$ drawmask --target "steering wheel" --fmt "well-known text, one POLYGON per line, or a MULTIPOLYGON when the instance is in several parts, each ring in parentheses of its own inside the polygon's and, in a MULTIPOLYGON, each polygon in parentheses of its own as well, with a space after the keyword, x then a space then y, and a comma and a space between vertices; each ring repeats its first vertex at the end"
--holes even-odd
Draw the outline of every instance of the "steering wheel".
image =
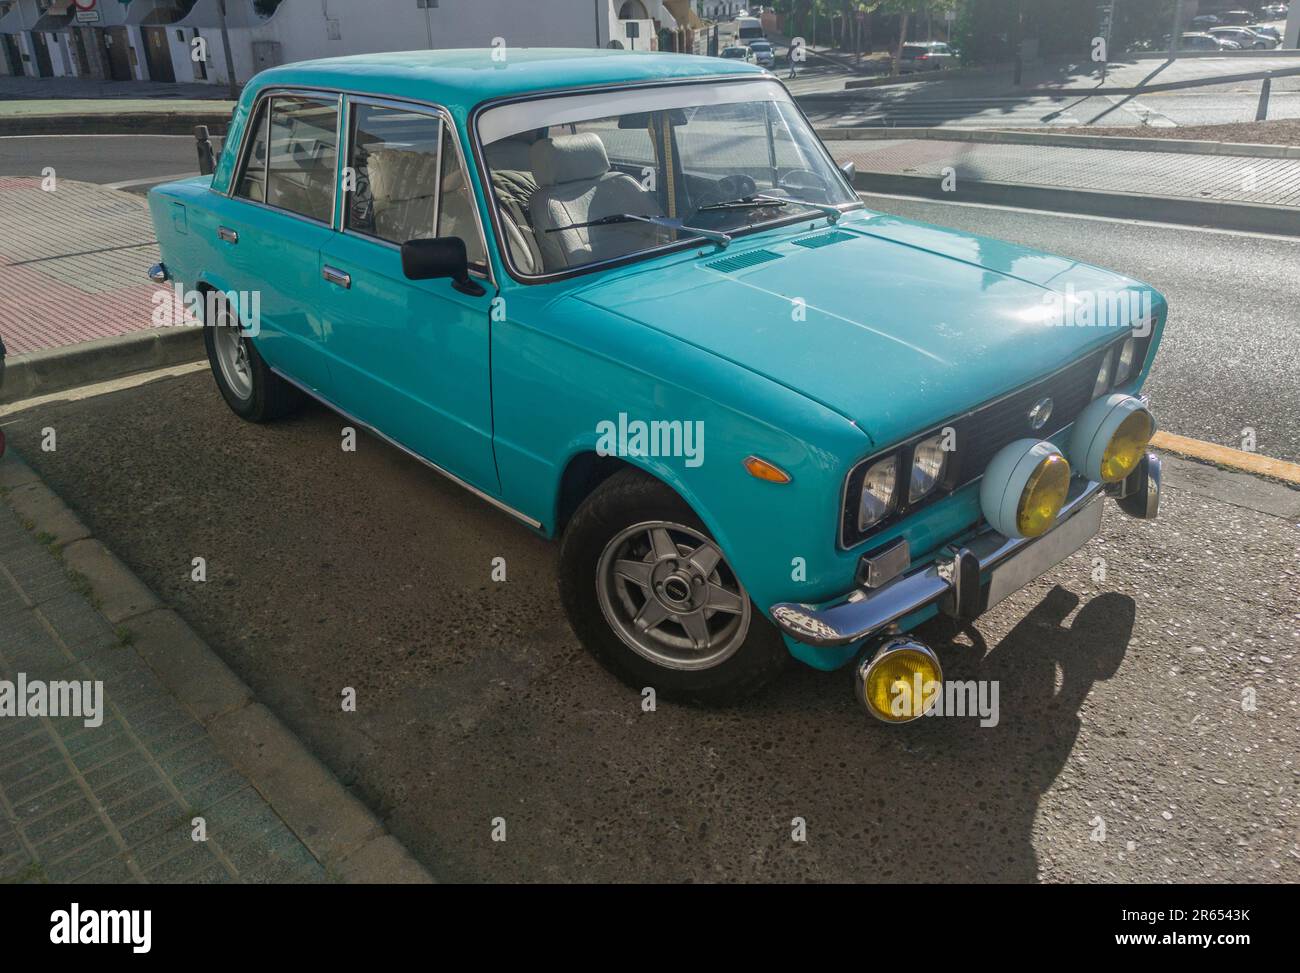
POLYGON ((824 176, 812 170, 801 168, 796 168, 788 171, 778 180, 776 188, 784 190, 797 195, 805 195, 811 192, 820 193, 824 199, 829 189, 828 182, 824 176))
POLYGON ((734 174, 723 177, 715 182, 711 189, 705 193, 697 203, 697 207, 720 203, 729 202, 751 196, 757 192, 757 185, 751 177, 743 174, 734 174))

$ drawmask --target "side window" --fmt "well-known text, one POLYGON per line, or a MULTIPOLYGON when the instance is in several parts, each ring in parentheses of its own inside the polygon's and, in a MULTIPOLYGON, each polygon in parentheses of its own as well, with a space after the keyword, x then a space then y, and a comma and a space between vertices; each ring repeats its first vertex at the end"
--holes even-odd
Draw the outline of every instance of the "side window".
POLYGON ((269 205, 327 223, 331 223, 337 159, 337 101, 311 96, 277 96, 270 100, 269 148, 264 201, 269 205))
POLYGON ((269 102, 264 99, 251 122, 242 172, 237 184, 235 196, 260 202, 266 202, 266 171, 267 149, 266 113, 269 102))
POLYGON ((409 240, 436 236, 435 217, 442 119, 426 114, 353 102, 349 192, 345 218, 347 228, 399 245, 409 240))
POLYGON ((345 210, 346 228, 399 245, 413 239, 454 236, 463 238, 471 267, 486 268, 485 246, 476 221, 473 196, 454 141, 454 133, 439 117, 410 110, 353 102, 349 166, 349 195, 345 210))
POLYGON ((470 266, 485 270, 487 261, 484 242, 478 228, 475 212, 474 196, 454 142, 453 131, 445 127, 442 152, 441 197, 438 232, 438 236, 457 236, 464 241, 470 266))

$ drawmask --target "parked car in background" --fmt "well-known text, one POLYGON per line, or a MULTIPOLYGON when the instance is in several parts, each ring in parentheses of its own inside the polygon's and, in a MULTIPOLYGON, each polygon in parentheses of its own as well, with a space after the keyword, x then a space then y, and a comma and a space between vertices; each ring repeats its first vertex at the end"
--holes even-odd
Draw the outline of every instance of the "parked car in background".
POLYGON ((899 69, 899 73, 908 73, 939 70, 954 66, 957 60, 956 53, 948 44, 940 42, 907 43, 903 46, 899 69))
POLYGON ((1185 33, 1180 36, 1179 50, 1186 51, 1204 51, 1239 50, 1241 46, 1234 42, 1219 38, 1207 33, 1185 33))
POLYGON ((749 48, 753 55, 753 61, 762 67, 772 69, 775 65, 775 55, 770 42, 763 40, 756 40, 749 43, 749 48))
POLYGON ((1217 26, 1223 26, 1224 22, 1217 16, 1213 15, 1200 15, 1192 18, 1190 25, 1194 31, 1204 31, 1217 26))
POLYGON ((744 46, 731 46, 723 49, 719 54, 720 58, 744 61, 748 62, 753 60, 752 54, 749 48, 744 46))
POLYGON ((1232 26, 1234 27, 1216 27, 1207 32, 1218 38, 1231 41, 1239 45, 1243 49, 1271 49, 1277 47, 1280 42, 1274 38, 1258 32, 1248 27, 1232 26))
POLYGON ((1217 15, 1221 24, 1227 25, 1246 26, 1255 24, 1258 20, 1255 14, 1247 10, 1231 10, 1220 12, 1217 15))
POLYGON ((1275 3, 1264 6, 1261 9, 1262 14, 1270 18, 1281 19, 1287 17, 1289 13, 1289 8, 1287 4, 1281 3, 1275 3))
MULTIPOLYGON (((581 643, 634 690, 704 702, 734 701, 780 676, 790 655, 822 671, 853 664, 855 696, 879 719, 897 724, 922 717, 945 686, 937 654, 911 631, 940 612, 963 626, 1085 545, 1100 529, 1105 506, 1148 521, 1159 513, 1160 459, 1147 449, 1156 424, 1141 393, 1168 314, 1163 296, 1131 277, 1012 244, 868 210, 783 84, 756 66, 681 54, 522 48, 502 62, 487 48, 373 54, 289 64, 258 73, 243 90, 215 173, 155 187, 148 198, 162 261, 148 272, 156 283, 206 294, 204 342, 219 396, 243 420, 269 422, 314 397, 559 546, 558 596, 581 643)), ((278 437, 234 430, 227 475, 233 491, 278 437)), ((464 584, 486 568, 436 551, 447 584, 464 584)), ((360 516, 391 493, 381 485, 346 510, 322 510, 322 521, 360 516)), ((1106 551, 1122 548, 1122 532, 1110 530, 1106 551)), ((1124 586, 1142 588, 1131 565, 1124 586)))
POLYGON ((1271 26, 1261 25, 1256 25, 1250 29, 1257 33, 1263 35, 1276 41, 1279 47, 1283 40, 1283 34, 1276 28, 1271 26))

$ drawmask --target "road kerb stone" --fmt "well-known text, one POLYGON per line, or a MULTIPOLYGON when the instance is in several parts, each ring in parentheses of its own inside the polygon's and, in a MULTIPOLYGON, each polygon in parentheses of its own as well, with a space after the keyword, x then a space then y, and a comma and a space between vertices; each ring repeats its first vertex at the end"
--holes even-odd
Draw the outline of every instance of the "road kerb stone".
MULTIPOLYGON (((125 625, 138 652, 163 683, 194 716, 205 726, 222 715, 238 710, 252 699, 252 691, 208 647, 176 613, 165 607, 130 618, 125 625)), ((99 589, 92 577, 91 584, 98 595, 99 589)))
POLYGON ((416 862, 402 845, 391 835, 385 834, 370 841, 342 861, 336 868, 338 876, 345 882, 363 884, 432 884, 433 880, 426 870, 416 862))
MULTIPOLYGON (((13 489, 7 494, 10 504, 23 520, 31 524, 33 532, 39 537, 44 535, 58 546, 65 546, 75 541, 91 537, 90 532, 67 506, 38 479, 13 489)), ((10 462, 7 457, 3 462, 10 462)))
POLYGON ((88 580, 98 599, 100 611, 114 624, 160 607, 160 602, 150 589, 146 586, 97 540, 92 538, 71 542, 63 550, 64 561, 69 568, 80 573, 88 580))
POLYGON ((382 825, 360 801, 347 792, 332 774, 262 705, 255 703, 218 718, 207 726, 219 750, 247 778, 320 861, 336 871, 346 857, 361 850, 368 842, 383 835, 382 825))

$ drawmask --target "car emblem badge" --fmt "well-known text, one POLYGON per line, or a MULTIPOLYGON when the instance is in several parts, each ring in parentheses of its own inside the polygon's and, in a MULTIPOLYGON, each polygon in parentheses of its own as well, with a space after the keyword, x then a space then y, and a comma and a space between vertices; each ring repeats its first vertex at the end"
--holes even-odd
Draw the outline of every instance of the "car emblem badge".
POLYGON ((1034 430, 1042 429, 1048 421, 1052 413, 1054 403, 1050 397, 1045 397, 1034 404, 1028 413, 1029 426, 1034 430))

